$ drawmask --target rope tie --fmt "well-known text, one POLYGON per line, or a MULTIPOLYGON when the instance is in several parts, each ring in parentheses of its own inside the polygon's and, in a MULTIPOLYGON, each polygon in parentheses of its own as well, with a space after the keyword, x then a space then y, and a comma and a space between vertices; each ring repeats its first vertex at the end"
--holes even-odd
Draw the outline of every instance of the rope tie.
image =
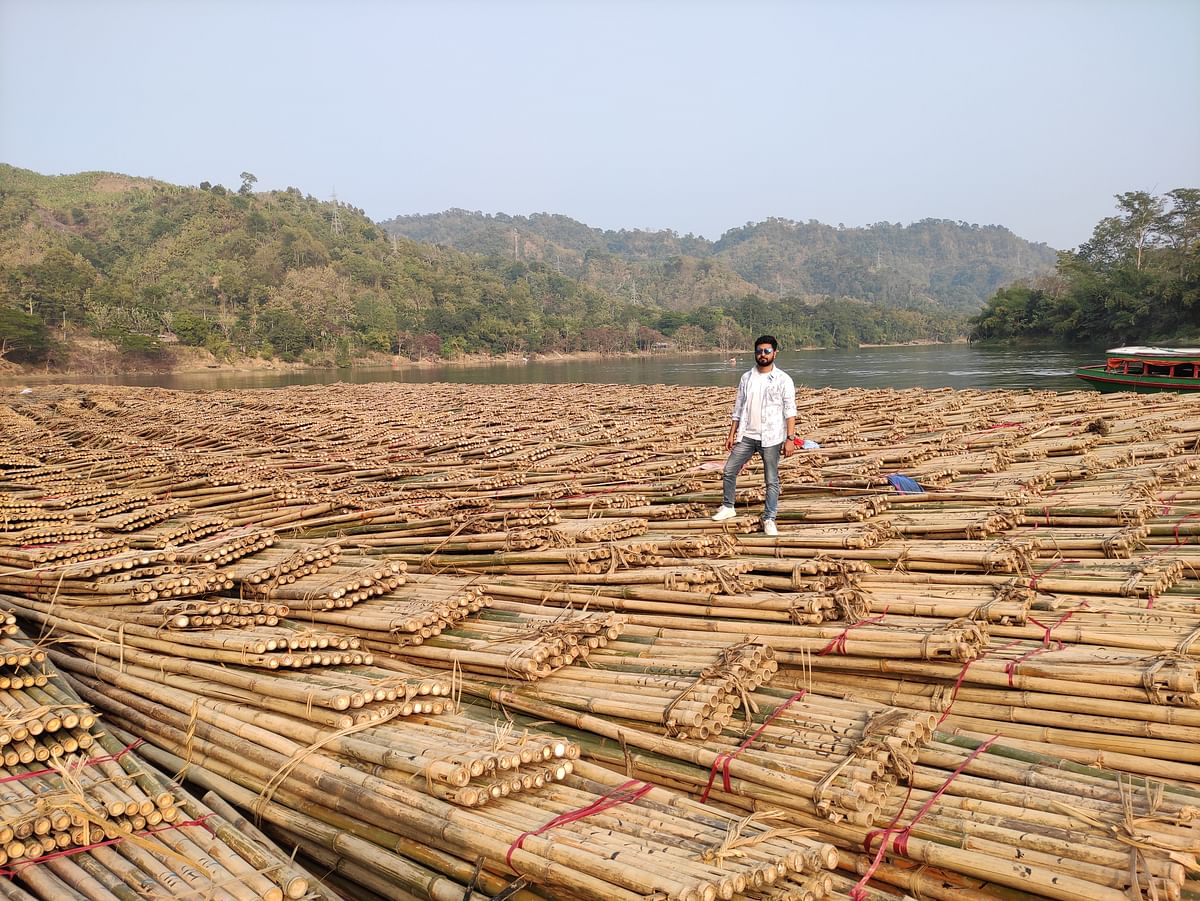
POLYGON ((822 649, 818 652, 818 656, 824 656, 830 653, 844 655, 848 654, 846 644, 849 631, 853 629, 872 624, 876 624, 883 620, 887 614, 887 608, 878 616, 853 623, 845 628, 822 649))
POLYGON ((731 752, 722 752, 718 753, 710 770, 708 782, 700 797, 700 803, 706 803, 713 786, 717 773, 721 771, 723 790, 727 793, 732 793, 730 767, 734 759, 757 739, 772 721, 776 718, 795 702, 803 698, 807 692, 806 688, 802 689, 791 696, 765 719, 756 731, 749 736, 736 748, 731 752))
POLYGON ((983 753, 998 739, 999 735, 994 735, 974 750, 950 775, 941 786, 924 804, 904 828, 895 829, 911 795, 911 790, 900 810, 889 826, 881 830, 871 830, 864 839, 864 850, 869 854, 872 841, 877 836, 881 837, 878 851, 862 877, 849 893, 853 901, 867 901, 866 886, 882 862, 890 837, 893 852, 908 858, 908 841, 915 826, 922 819, 951 784, 979 755, 983 753))
MULTIPOLYGON (((76 764, 67 764, 72 769, 79 769, 108 762, 116 762, 145 743, 144 739, 139 738, 127 745, 115 754, 89 758, 76 764)), ((50 768, 31 772, 11 774, 0 778, 0 784, 55 774, 61 770, 50 768)))
POLYGON ((517 872, 512 863, 512 856, 516 850, 521 849, 526 838, 540 835, 554 828, 576 822, 594 814, 601 813, 621 804, 632 803, 640 799, 654 788, 653 784, 631 779, 611 789, 588 805, 558 815, 537 829, 521 833, 508 849, 505 860, 510 869, 517 872))
POLYGON ((1085 609, 1089 609, 1089 605, 1087 601, 1080 602, 1080 604, 1068 611, 1056 622, 1051 626, 1047 626, 1036 618, 1032 616, 1028 616, 1028 622, 1033 624, 1043 630, 1042 642, 1044 646, 1049 647, 1053 642, 1058 644, 1058 649, 1064 648, 1064 643, 1060 640, 1052 639, 1052 632, 1062 625, 1076 613, 1085 609))
POLYGON ((1079 560, 1073 559, 1060 558, 1040 573, 1032 574, 1027 587, 1033 590, 1037 590, 1037 585, 1039 580, 1047 575, 1056 568, 1064 564, 1081 562, 1079 560))
POLYGON ((120 843, 132 837, 150 835, 181 828, 201 826, 212 831, 206 822, 213 814, 209 813, 192 820, 157 827, 139 832, 132 832, 99 842, 56 851, 31 860, 18 862, 18 867, 11 869, 0 869, 0 876, 13 877, 28 867, 69 856, 120 843))

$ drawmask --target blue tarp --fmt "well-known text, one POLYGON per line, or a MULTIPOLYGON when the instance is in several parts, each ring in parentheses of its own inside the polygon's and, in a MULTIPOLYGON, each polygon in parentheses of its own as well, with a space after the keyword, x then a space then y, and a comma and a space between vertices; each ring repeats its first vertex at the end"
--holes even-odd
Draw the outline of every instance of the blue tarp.
POLYGON ((898 493, 923 493, 923 488, 913 479, 907 476, 900 474, 892 474, 887 476, 887 480, 898 493))

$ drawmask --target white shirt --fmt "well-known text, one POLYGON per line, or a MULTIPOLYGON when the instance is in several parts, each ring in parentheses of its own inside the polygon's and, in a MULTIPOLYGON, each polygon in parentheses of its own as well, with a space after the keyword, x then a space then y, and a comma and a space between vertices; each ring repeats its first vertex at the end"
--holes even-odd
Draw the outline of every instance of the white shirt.
POLYGON ((745 437, 761 440, 762 434, 762 415, 763 401, 770 373, 761 372, 756 369, 750 371, 750 379, 747 386, 746 399, 741 434, 745 437))
POLYGON ((756 367, 745 372, 740 380, 731 418, 739 423, 736 440, 740 441, 744 437, 757 438, 766 447, 782 444, 786 437, 786 420, 796 415, 795 388, 793 380, 782 370, 777 367, 766 373, 760 373, 756 367), (758 436, 748 434, 751 419, 756 413, 751 407, 751 384, 756 381, 755 376, 759 376, 758 383, 762 387, 761 402, 758 406, 758 436))

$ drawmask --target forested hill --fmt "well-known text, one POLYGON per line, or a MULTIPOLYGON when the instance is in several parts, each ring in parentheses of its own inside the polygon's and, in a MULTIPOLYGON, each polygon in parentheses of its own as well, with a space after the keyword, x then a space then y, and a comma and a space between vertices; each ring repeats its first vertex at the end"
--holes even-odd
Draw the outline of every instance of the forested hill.
POLYGON ((194 188, 103 172, 49 177, 0 163, 0 358, 99 368, 64 356, 84 338, 106 341, 122 355, 113 365, 137 365, 127 358, 170 358, 166 344, 204 345, 219 358, 247 354, 341 364, 370 351, 420 357, 523 349, 574 350, 588 330, 629 332, 630 312, 605 294, 542 266, 485 259, 388 236, 356 208, 322 201, 291 187, 283 191, 254 192, 251 172, 236 191, 206 182, 194 188))
MULTIPOLYGON (((915 286, 892 307, 836 294, 760 291, 723 262, 721 255, 771 255, 783 244, 772 232, 811 228, 773 222, 728 235, 724 247, 664 233, 625 232, 608 236, 605 252, 584 250, 573 267, 565 236, 560 254, 529 230, 518 232, 518 260, 501 251, 480 255, 388 234, 356 208, 315 198, 296 188, 258 192, 248 171, 236 190, 204 182, 193 188, 101 171, 52 177, 0 164, 0 366, 33 363, 88 372, 133 368, 169 368, 181 358, 209 358, 179 348, 202 347, 218 359, 244 366, 246 355, 339 366, 392 354, 412 358, 453 358, 465 353, 621 352, 662 347, 679 350, 743 347, 763 330, 775 333, 788 347, 953 339, 965 334, 966 317, 949 314, 915 286)), ((542 227, 584 243, 595 231, 556 216, 542 227)), ((896 286, 882 249, 867 270, 883 284, 896 286)), ((506 234, 479 216, 482 237, 506 234)), ((841 233, 823 227, 835 244, 841 233)))
POLYGON ((539 262, 618 296, 683 311, 754 291, 772 296, 852 298, 900 308, 933 304, 955 312, 978 310, 1000 287, 1052 271, 1057 258, 1054 249, 1022 240, 1004 227, 928 219, 906 226, 884 222, 863 228, 834 227, 811 220, 805 223, 775 218, 729 230, 717 241, 670 231, 598 230, 563 215, 537 214, 526 217, 452 210, 437 214, 401 216, 380 223, 389 233, 473 253, 539 262))

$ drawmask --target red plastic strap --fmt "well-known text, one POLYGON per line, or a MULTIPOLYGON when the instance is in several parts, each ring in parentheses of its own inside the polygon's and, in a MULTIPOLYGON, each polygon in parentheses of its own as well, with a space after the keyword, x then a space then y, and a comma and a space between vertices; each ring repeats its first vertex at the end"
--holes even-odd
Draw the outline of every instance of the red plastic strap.
POLYGON ((1082 603, 1068 611, 1056 622, 1051 626, 1047 626, 1036 618, 1031 616, 1027 617, 1029 621, 1043 630, 1042 644, 1048 647, 1052 641, 1057 641, 1060 650, 1063 646, 1063 642, 1052 638, 1052 632, 1072 617, 1078 611, 1085 609, 1089 606, 1087 601, 1083 601, 1082 603))
POLYGON ((1060 558, 1040 573, 1031 575, 1028 587, 1032 590, 1036 590, 1038 580, 1045 576, 1056 568, 1066 563, 1077 563, 1081 561, 1073 559, 1060 558))
POLYGON ((1000 736, 994 735, 978 747, 953 771, 943 784, 925 803, 917 812, 908 825, 898 831, 894 828, 899 818, 899 813, 889 826, 882 830, 874 830, 868 833, 864 840, 864 849, 869 855, 871 842, 875 836, 881 836, 880 846, 872 862, 860 880, 850 891, 850 897, 856 901, 862 901, 866 897, 865 886, 880 865, 887 848, 889 837, 892 837, 892 850, 903 857, 908 857, 907 841, 911 835, 911 831, 952 783, 974 759, 987 750, 1000 736))
POLYGON ((1179 530, 1181 525, 1187 520, 1200 516, 1200 512, 1194 512, 1186 515, 1180 518, 1176 523, 1173 531, 1174 535, 1174 544, 1177 545, 1181 544, 1179 530))
POLYGON ((764 721, 754 733, 748 737, 732 752, 722 752, 718 754, 712 766, 707 784, 699 799, 701 803, 706 803, 719 769, 722 774, 724 791, 728 793, 732 792, 730 766, 733 760, 754 741, 758 738, 768 725, 794 702, 804 697, 808 690, 802 689, 790 697, 769 716, 764 721))
POLYGON ((1023 662, 1037 655, 1051 651, 1061 649, 1063 645, 1059 642, 1059 648, 1053 648, 1045 644, 1028 652, 1016 659, 1008 662, 1005 666, 1005 670, 1008 680, 1008 685, 1010 688, 1015 687, 1014 682, 1014 677, 1016 674, 1016 668, 1023 662))
POLYGON ((515 871, 511 861, 512 854, 521 847, 526 837, 539 835, 555 827, 571 823, 622 804, 638 800, 655 787, 651 784, 632 779, 605 793, 589 805, 558 815, 536 830, 523 832, 512 844, 506 853, 506 864, 515 871))
POLYGON ((1168 515, 1173 508, 1173 502, 1178 496, 1179 492, 1176 492, 1165 499, 1160 499, 1164 505, 1160 511, 1160 515, 1168 515))
MULTIPOLYGON (((18 861, 15 869, 0 869, 0 876, 12 877, 29 866, 37 865, 52 860, 73 855, 116 844, 125 840, 130 836, 119 836, 101 842, 60 850, 26 861, 18 861)), ((157 827, 130 834, 140 836, 151 835, 170 830, 195 826, 203 826, 208 829, 206 820, 213 815, 209 813, 192 820, 157 827)))
POLYGON ((1018 427, 1022 424, 1016 422, 1008 421, 1003 421, 985 427, 985 428, 980 431, 988 431, 1001 428, 1018 427))
MULTIPOLYGON (((118 760, 145 743, 145 739, 137 739, 114 755, 107 755, 88 759, 77 765, 80 768, 118 760)), ((0 784, 49 775, 60 771, 53 769, 44 769, 30 772, 14 774, 0 778, 0 784)))
POLYGON ((848 626, 822 649, 818 652, 818 656, 823 656, 832 652, 841 655, 846 655, 846 643, 848 632, 853 629, 863 626, 880 622, 887 614, 887 607, 882 613, 876 617, 859 621, 848 626))

